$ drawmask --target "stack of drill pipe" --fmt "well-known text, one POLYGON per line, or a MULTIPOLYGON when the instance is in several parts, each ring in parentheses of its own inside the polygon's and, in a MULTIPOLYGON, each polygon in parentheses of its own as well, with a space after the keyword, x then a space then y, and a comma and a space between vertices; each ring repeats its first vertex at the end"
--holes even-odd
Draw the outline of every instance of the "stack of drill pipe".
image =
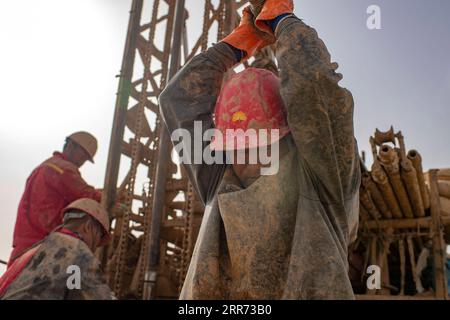
POLYGON ((404 154, 400 163, 401 167, 401 176, 405 185, 410 201, 413 210, 414 216, 419 218, 425 216, 425 211, 423 199, 422 195, 418 176, 416 170, 413 165, 411 161, 404 154))
POLYGON ((414 218, 413 210, 410 203, 406 189, 401 178, 399 161, 399 157, 397 151, 391 147, 387 145, 383 145, 380 149, 379 156, 380 161, 388 176, 391 184, 396 196, 404 217, 409 218, 414 218))
POLYGON ((374 204, 377 207, 383 218, 387 219, 391 219, 392 218, 392 214, 387 204, 384 199, 382 194, 373 180, 371 174, 368 172, 363 172, 362 175, 362 187, 369 191, 374 204))
POLYGON ((389 208, 391 213, 394 218, 399 219, 403 217, 400 207, 386 173, 383 168, 379 162, 376 158, 372 166, 372 170, 371 174, 374 181, 383 195, 385 201, 389 208))
POLYGON ((418 180, 420 190, 424 207, 424 209, 429 209, 430 207, 430 197, 429 190, 426 184, 425 185, 425 180, 423 172, 422 162, 422 158, 419 152, 415 150, 412 150, 408 152, 408 158, 412 163, 413 167, 415 168, 418 180))

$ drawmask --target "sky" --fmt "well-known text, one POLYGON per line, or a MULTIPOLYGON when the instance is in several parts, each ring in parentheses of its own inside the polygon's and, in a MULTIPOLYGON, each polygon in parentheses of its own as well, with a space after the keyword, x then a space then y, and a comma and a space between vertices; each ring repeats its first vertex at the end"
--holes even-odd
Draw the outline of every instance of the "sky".
MULTIPOLYGON (((31 0, 13 1, 0 1, 0 106, 1 110, 0 141, 0 202, 3 206, 0 218, 0 259, 6 260, 9 256, 17 207, 27 178, 32 170, 55 151, 61 149, 65 137, 74 131, 87 130, 98 137, 99 149, 95 164, 86 164, 81 171, 84 178, 95 187, 101 188, 103 183, 117 87, 117 75, 120 69, 131 0, 31 0)), ((355 133, 361 150, 370 151, 368 140, 376 128, 387 130, 392 124, 405 135, 407 148, 419 150, 423 155, 425 169, 450 167, 450 147, 447 139, 450 135, 450 16, 450 0, 297 0, 295 4, 295 13, 318 31, 344 76, 342 84, 352 92, 355 100, 355 133), (366 11, 370 5, 378 5, 381 10, 381 30, 368 30, 366 23, 369 16, 366 11)), ((202 0, 187 0, 192 20, 189 24, 188 37, 193 40, 201 29, 202 0)), ((5 269, 0 265, 0 274, 5 269)))

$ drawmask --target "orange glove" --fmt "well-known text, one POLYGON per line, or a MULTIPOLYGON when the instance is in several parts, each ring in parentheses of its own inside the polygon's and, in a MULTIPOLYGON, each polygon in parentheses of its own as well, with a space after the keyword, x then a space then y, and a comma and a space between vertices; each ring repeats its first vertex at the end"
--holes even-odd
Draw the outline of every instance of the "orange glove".
POLYGON ((273 34, 262 31, 255 27, 254 21, 254 17, 249 7, 247 7, 243 10, 243 14, 240 25, 229 35, 221 41, 224 42, 238 49, 245 51, 247 55, 242 59, 244 60, 248 59, 261 49, 269 45, 273 44, 276 40, 273 34))
POLYGON ((294 5, 293 0, 266 0, 260 13, 257 17, 255 23, 258 28, 266 33, 273 34, 272 30, 266 23, 266 22, 274 19, 282 14, 289 13, 293 13, 294 9, 294 5))

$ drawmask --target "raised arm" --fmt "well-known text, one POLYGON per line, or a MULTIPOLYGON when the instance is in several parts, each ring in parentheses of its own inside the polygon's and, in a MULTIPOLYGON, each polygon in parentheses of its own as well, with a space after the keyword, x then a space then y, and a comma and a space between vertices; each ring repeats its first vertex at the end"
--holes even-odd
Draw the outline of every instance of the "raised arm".
POLYGON ((260 27, 265 25, 275 28, 274 32, 277 39, 276 55, 281 79, 281 93, 287 109, 289 126, 296 144, 299 150, 300 157, 312 175, 316 177, 319 183, 317 187, 321 189, 320 195, 324 197, 323 201, 340 203, 354 194, 358 190, 359 174, 359 167, 357 145, 354 137, 353 120, 353 97, 349 91, 339 86, 342 75, 335 72, 338 67, 337 63, 332 63, 330 55, 323 41, 319 39, 316 31, 308 26, 292 14, 293 2, 289 0, 267 0, 260 14, 256 23, 260 27), (273 21, 277 23, 275 27, 273 21))
MULTIPOLYGON (((190 179, 204 203, 211 197, 225 169, 224 165, 214 165, 194 164, 194 144, 199 142, 194 140, 194 121, 202 121, 202 135, 207 130, 213 128, 213 112, 225 72, 235 64, 236 60, 232 49, 226 43, 219 43, 206 51, 198 55, 185 65, 170 82, 161 94, 159 100, 161 114, 170 134, 179 129, 187 130, 192 139, 188 141, 182 141, 183 150, 191 150, 190 164, 183 163, 190 179)), ((206 143, 202 141, 202 151, 206 147, 206 143)), ((195 137, 201 140, 202 137, 195 137)))
MULTIPOLYGON (((225 73, 241 60, 252 55, 259 49, 274 41, 274 37, 265 35, 254 26, 253 17, 249 10, 245 10, 241 23, 229 36, 203 53, 199 54, 186 64, 169 83, 159 97, 160 110, 164 121, 171 135, 176 129, 182 129, 194 138, 194 121, 202 121, 202 136, 205 131, 214 127, 213 118, 214 110, 225 73)), ((183 141, 183 150, 191 150, 191 164, 184 164, 190 179, 205 204, 212 197, 225 170, 225 165, 218 165, 194 164, 194 140, 188 142, 183 141)), ((208 143, 202 142, 203 151, 208 143)))

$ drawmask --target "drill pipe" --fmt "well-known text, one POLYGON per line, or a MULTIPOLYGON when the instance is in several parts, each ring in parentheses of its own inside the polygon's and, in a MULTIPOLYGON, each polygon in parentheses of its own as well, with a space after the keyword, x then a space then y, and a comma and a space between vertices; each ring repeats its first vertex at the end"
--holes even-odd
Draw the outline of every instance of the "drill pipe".
POLYGON ((439 193, 439 194, 441 197, 445 197, 450 199, 450 181, 438 181, 439 193))
POLYGON ((441 211, 442 215, 446 216, 450 216, 450 199, 445 197, 440 197, 440 201, 441 211))
POLYGON ((402 157, 401 166, 401 176, 408 193, 412 208, 415 216, 418 217, 425 217, 425 211, 419 182, 418 178, 417 173, 411 161, 407 157, 402 157))
POLYGON ((367 221, 372 220, 369 214, 363 205, 361 201, 360 204, 360 221, 363 222, 367 221))
POLYGON ((372 165, 372 177, 379 189, 383 195, 386 202, 391 212, 393 217, 397 219, 403 218, 403 216, 400 207, 393 191, 392 187, 389 182, 388 177, 382 166, 381 166, 379 162, 377 158, 372 165))
POLYGON ((450 168, 446 168, 448 169, 441 169, 439 170, 437 176, 438 174, 438 180, 443 180, 450 181, 450 168))
POLYGON ((408 158, 412 163, 416 171, 423 203, 424 207, 424 209, 429 209, 430 207, 430 201, 429 190, 425 182, 423 171, 422 162, 422 158, 419 152, 415 150, 412 150, 408 152, 408 158))
POLYGON ((364 172, 362 175, 362 184, 365 189, 369 191, 373 201, 376 206, 379 210, 383 218, 390 219, 392 218, 392 214, 389 208, 384 199, 382 194, 373 180, 369 172, 364 172))
POLYGON ((403 215, 407 218, 414 218, 414 216, 411 205, 409 201, 408 195, 402 181, 400 173, 399 159, 397 151, 391 147, 384 144, 380 149, 379 156, 380 161, 386 172, 388 176, 393 189, 400 205, 403 215))
POLYGON ((375 205, 371 197, 369 192, 365 189, 361 189, 360 192, 360 200, 362 205, 366 210, 371 218, 375 220, 379 220, 381 217, 381 215, 379 211, 375 205))

